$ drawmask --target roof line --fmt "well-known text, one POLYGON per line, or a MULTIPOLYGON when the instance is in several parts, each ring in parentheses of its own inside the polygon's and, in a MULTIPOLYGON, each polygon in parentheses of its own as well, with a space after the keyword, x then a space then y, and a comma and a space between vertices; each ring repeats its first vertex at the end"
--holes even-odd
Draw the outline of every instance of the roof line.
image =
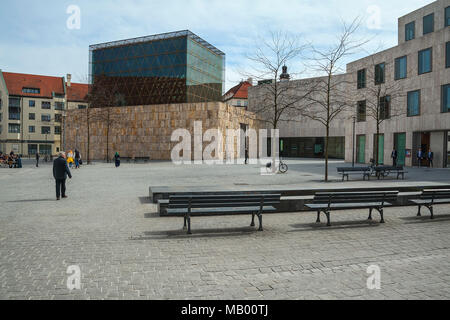
POLYGON ((209 49, 218 55, 224 56, 225 54, 220 50, 192 32, 188 30, 180 30, 182 31, 171 32, 152 35, 115 41, 97 44, 91 45, 89 47, 90 51, 108 48, 121 46, 133 43, 143 43, 157 40, 168 39, 178 37, 188 37, 205 47, 209 49))

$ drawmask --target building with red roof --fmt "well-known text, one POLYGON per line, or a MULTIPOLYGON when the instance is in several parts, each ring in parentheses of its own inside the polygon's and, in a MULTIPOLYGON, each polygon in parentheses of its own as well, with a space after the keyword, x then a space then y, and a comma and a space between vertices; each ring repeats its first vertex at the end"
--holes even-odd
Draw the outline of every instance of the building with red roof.
POLYGON ((248 104, 248 88, 253 86, 252 85, 252 79, 248 79, 247 81, 243 81, 229 90, 223 97, 223 102, 236 107, 242 107, 247 108, 248 104))

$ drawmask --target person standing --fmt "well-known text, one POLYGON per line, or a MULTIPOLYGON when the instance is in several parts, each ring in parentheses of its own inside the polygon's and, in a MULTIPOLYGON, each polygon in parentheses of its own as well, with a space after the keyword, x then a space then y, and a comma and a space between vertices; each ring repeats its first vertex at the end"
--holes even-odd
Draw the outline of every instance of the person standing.
POLYGON ((418 166, 420 169, 421 165, 421 162, 423 158, 423 153, 421 148, 420 147, 417 153, 418 166))
POLYGON ((75 168, 78 169, 80 164, 79 161, 80 163, 80 153, 76 148, 75 150, 75 168))
POLYGON ((36 167, 39 167, 39 162, 40 156, 38 152, 37 151, 35 155, 36 161, 36 167))
POLYGON ((115 159, 115 166, 116 168, 120 166, 120 156, 118 152, 116 152, 114 157, 115 159))
POLYGON ((71 180, 72 176, 66 160, 64 152, 60 152, 58 158, 54 160, 53 165, 53 174, 56 184, 56 199, 60 201, 60 195, 63 198, 67 198, 66 191, 66 183, 67 175, 71 180))
POLYGON ((249 156, 249 152, 248 148, 245 148, 245 164, 248 164, 249 156))
POLYGON ((429 166, 432 167, 433 167, 433 161, 434 153, 430 150, 432 149, 429 149, 427 157, 429 162, 429 166))
POLYGON ((393 165, 394 167, 397 166, 397 160, 398 154, 396 149, 394 148, 391 154, 391 157, 393 161, 393 165))

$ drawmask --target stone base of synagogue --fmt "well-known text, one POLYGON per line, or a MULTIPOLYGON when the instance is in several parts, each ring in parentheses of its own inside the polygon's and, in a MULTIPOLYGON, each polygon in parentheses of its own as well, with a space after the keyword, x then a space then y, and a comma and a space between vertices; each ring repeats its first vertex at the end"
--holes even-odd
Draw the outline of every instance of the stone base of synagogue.
MULTIPOLYGON (((69 110, 63 125, 64 129, 63 138, 63 147, 66 151, 76 149, 80 150, 82 159, 87 160, 87 117, 89 113, 90 125, 90 160, 105 160, 107 156, 107 149, 109 159, 113 159, 115 152, 119 152, 121 157, 134 159, 143 157, 152 160, 171 160, 172 148, 180 142, 172 142, 171 137, 174 130, 182 128, 190 132, 192 138, 192 146, 194 140, 194 125, 195 121, 201 121, 203 134, 207 129, 219 129, 224 136, 227 129, 239 130, 243 125, 258 131, 262 126, 260 121, 256 120, 254 114, 245 110, 227 105, 221 102, 210 102, 206 103, 195 103, 160 105, 117 107, 109 108, 109 122, 108 119, 108 110, 104 108, 95 108, 79 110, 69 110), (110 125, 108 133, 108 121, 110 125)), ((233 145, 235 152, 234 157, 244 157, 237 149, 238 139, 234 139, 233 145)), ((224 150, 223 154, 226 158, 227 144, 224 137, 224 150)), ((211 142, 203 142, 204 149, 211 142)), ((193 145, 192 147, 192 158, 194 154, 193 145)))

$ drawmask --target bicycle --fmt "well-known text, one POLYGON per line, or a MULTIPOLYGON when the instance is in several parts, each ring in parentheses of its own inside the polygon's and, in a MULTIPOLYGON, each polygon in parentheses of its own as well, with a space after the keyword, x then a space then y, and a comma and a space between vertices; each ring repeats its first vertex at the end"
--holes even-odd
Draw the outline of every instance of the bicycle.
MULTIPOLYGON (((288 171, 288 165, 282 161, 281 157, 279 160, 279 164, 278 169, 279 172, 284 174, 285 173, 288 171)), ((266 168, 270 168, 272 167, 272 163, 270 161, 268 164, 267 162, 266 168)))

